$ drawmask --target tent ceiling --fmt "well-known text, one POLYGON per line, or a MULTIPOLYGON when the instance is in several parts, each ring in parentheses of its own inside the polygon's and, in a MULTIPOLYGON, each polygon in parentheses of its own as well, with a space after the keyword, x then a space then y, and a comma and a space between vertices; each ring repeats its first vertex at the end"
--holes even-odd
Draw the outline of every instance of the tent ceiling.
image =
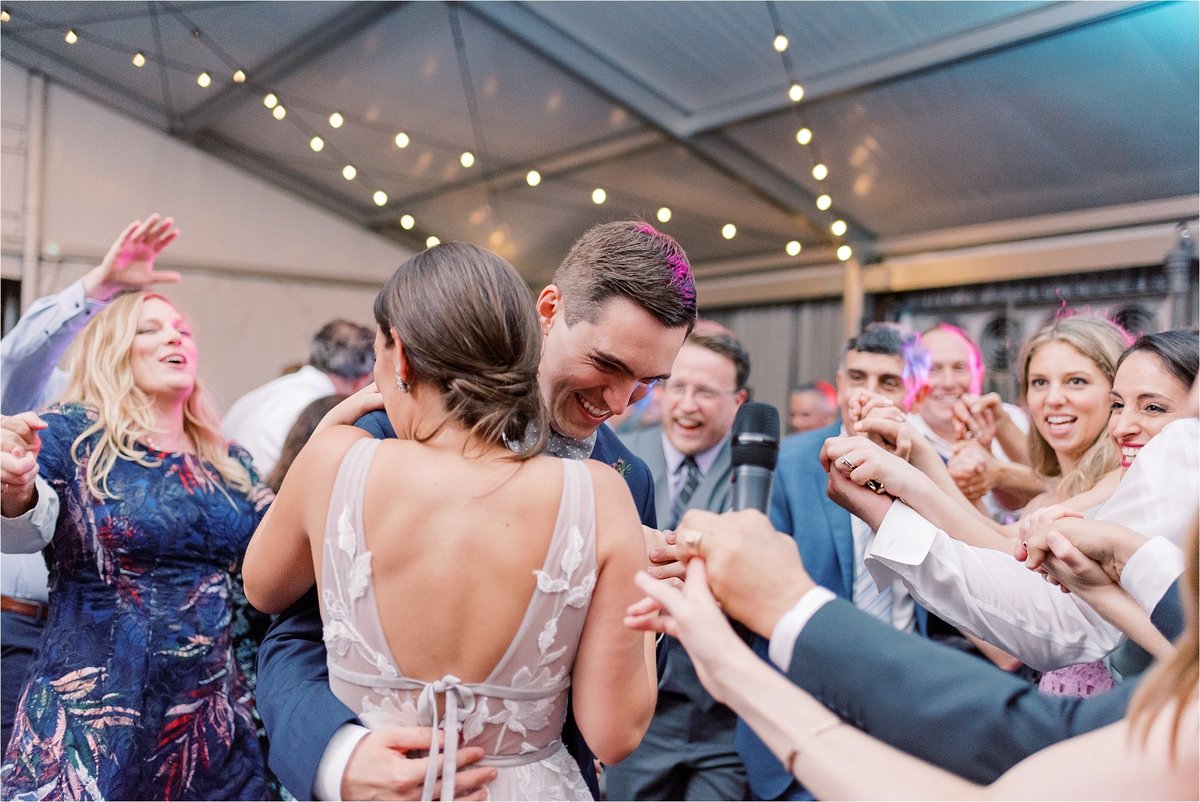
POLYGON ((13 1, 2 29, 2 56, 233 162, 370 229, 420 248, 428 235, 476 242, 509 257, 532 282, 546 279, 576 235, 594 222, 673 210, 663 228, 679 238, 702 274, 826 262, 844 240, 869 259, 880 238, 1195 194, 1198 182, 1198 7, 1195 3, 1067 2, 595 2, 335 3, 323 2, 59 3, 13 1), (267 91, 277 94, 288 114, 277 122, 262 102, 267 91), (782 55, 770 46, 777 30, 791 41, 782 55), (799 105, 786 95, 793 80, 806 88, 799 105), (783 253, 790 239, 804 244, 799 258, 783 253), (844 238, 828 229, 836 218, 849 224, 844 238), (795 139, 802 125, 814 133, 807 147, 795 139), (603 206, 590 200, 596 186, 608 192, 603 206), (525 183, 531 168, 543 175, 537 188, 525 183), (814 205, 822 193, 833 199, 828 212, 814 205), (829 167, 824 181, 812 177, 817 162, 829 167), (129 61, 138 50, 148 59, 140 70, 129 61), (214 79, 205 89, 195 79, 205 69, 214 79), (346 120, 337 130, 327 120, 334 110, 346 120), (404 150, 393 143, 400 130, 411 138, 404 150), (476 155, 473 167, 459 163, 463 150, 476 155), (341 177, 346 163, 357 168, 353 182, 341 177), (737 225, 736 238, 721 236, 725 223, 737 225), (79 33, 77 44, 63 42, 68 27, 79 33), (230 77, 240 67, 249 78, 240 85, 230 77), (314 135, 325 143, 319 154, 309 147, 314 135), (400 225, 405 213, 417 222, 410 231, 400 225))

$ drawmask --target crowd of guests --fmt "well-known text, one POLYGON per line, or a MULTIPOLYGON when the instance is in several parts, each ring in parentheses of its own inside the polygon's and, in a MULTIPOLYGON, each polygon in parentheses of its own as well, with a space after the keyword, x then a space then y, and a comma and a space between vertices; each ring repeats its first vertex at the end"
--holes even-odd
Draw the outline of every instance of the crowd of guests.
POLYGON ((63 292, 35 303, 3 341, 2 437, 4 798, 212 798, 786 799, 883 796, 1197 798, 1198 333, 1193 328, 1131 336, 1100 316, 1060 314, 1023 345, 1019 400, 986 393, 981 351, 964 330, 942 323, 920 334, 895 324, 873 323, 846 343, 834 382, 814 381, 793 391, 768 511, 731 513, 731 428, 750 391, 751 359, 734 331, 698 317, 694 280, 680 244, 643 222, 606 223, 584 232, 536 298, 505 260, 475 246, 447 242, 400 265, 375 299, 373 328, 332 320, 314 335, 307 364, 242 396, 221 419, 200 383, 199 357, 187 317, 155 288, 182 278, 153 266, 179 231, 157 214, 124 229, 99 265, 63 292))

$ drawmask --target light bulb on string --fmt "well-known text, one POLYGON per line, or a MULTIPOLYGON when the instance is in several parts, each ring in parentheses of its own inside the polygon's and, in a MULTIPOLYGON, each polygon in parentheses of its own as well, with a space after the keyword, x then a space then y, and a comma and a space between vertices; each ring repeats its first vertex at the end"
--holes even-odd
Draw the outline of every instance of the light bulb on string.
POLYGON ((785 247, 786 253, 791 256, 795 256, 799 255, 802 249, 802 244, 796 240, 792 240, 787 243, 785 247))
POLYGON ((847 230, 847 225, 845 221, 840 219, 833 222, 830 227, 831 233, 839 237, 843 236, 847 230))
POLYGON ((376 205, 381 207, 387 204, 388 198, 387 194, 380 190, 373 193, 373 200, 376 205))
POLYGON ((400 217, 399 223, 404 230, 411 230, 415 225, 415 218, 410 214, 405 214, 400 217))
POLYGON ((352 165, 347 165, 343 166, 342 174, 345 180, 350 181, 354 180, 357 174, 356 168, 352 165))
POLYGON ((792 83, 788 90, 789 99, 794 103, 799 103, 802 99, 804 95, 804 88, 798 83, 792 83))
POLYGON ((9 11, 6 9, 0 9, 0 22, 6 23, 10 21, 11 17, 9 11))
POLYGON ((309 146, 315 152, 321 152, 323 149, 325 144, 323 139, 319 136, 314 136, 310 139, 309 146))
POLYGON ((460 163, 465 168, 471 168, 475 163, 475 157, 473 153, 469 151, 464 151, 460 157, 460 163))
POLYGON ((408 134, 402 131, 397 133, 394 138, 394 142, 397 148, 402 149, 407 148, 410 143, 410 138, 408 134))
POLYGON ((822 163, 816 163, 812 169, 812 175, 817 181, 824 180, 828 175, 828 169, 826 165, 822 163))
POLYGON ((427 249, 435 247, 441 243, 439 238, 431 235, 426 239, 425 244, 427 249))
POLYGON ((607 192, 602 188, 595 188, 592 193, 591 197, 594 204, 599 205, 603 204, 607 198, 607 192))
POLYGON ((813 135, 811 130, 806 127, 801 127, 796 134, 796 139, 799 144, 803 145, 807 145, 812 141, 813 135))
POLYGON ((816 198, 815 204, 819 210, 824 211, 828 210, 832 206, 832 201, 830 196, 826 194, 822 194, 816 198))
POLYGON ((202 88, 206 88, 210 86, 212 81, 211 76, 207 71, 204 71, 199 74, 197 78, 197 84, 202 88))
POLYGON ((784 34, 780 33, 775 36, 773 43, 773 46, 776 51, 780 53, 786 51, 789 45, 789 40, 784 34))
POLYGON ((737 229, 735 225, 731 223, 727 223, 722 228, 721 233, 724 239, 731 240, 737 236, 737 229))
POLYGON ((138 68, 145 66, 146 62, 146 56, 140 51, 134 54, 131 61, 134 66, 138 68))
POLYGON ((530 170, 526 175, 525 179, 527 184, 531 187, 536 187, 541 183, 542 177, 539 171, 535 170, 530 170))
POLYGON ((328 120, 330 126, 335 129, 340 128, 344 122, 344 118, 340 113, 335 111, 336 112, 331 113, 328 120))
POLYGON ((836 252, 837 258, 841 261, 848 261, 854 253, 849 245, 841 245, 836 252))
POLYGON ((659 208, 656 213, 656 216, 659 222, 666 223, 670 221, 672 217, 672 212, 670 208, 664 206, 659 208))
POLYGON ((247 77, 245 71, 238 69, 233 73, 232 78, 235 83, 241 84, 245 82, 247 77))
POLYGON ((64 37, 64 41, 68 44, 72 45, 76 44, 78 40, 78 36, 76 32, 72 29, 68 29, 64 37))
POLYGON ((263 97, 263 105, 268 109, 272 109, 279 103, 277 96, 273 93, 269 93, 263 97))
POLYGON ((272 116, 277 120, 283 120, 286 115, 286 108, 282 104, 278 104, 272 111, 272 116))

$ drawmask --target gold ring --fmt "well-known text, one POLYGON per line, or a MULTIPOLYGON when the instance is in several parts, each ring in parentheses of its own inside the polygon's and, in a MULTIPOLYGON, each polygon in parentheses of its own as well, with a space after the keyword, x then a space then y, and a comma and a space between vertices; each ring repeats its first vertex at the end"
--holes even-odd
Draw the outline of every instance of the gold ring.
POLYGON ((839 457, 838 462, 844 465, 848 468, 852 470, 857 467, 853 462, 849 460, 846 454, 839 457))
POLYGON ((877 480, 872 479, 865 482, 865 487, 868 489, 873 491, 877 494, 882 494, 886 492, 885 488, 881 482, 877 480))

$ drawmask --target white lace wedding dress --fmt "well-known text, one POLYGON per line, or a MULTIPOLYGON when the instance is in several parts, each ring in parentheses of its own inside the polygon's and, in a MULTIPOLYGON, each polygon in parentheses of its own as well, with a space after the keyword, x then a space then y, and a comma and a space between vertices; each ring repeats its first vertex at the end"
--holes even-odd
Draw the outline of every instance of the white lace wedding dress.
MULTIPOLYGON (((445 772, 452 772, 459 745, 481 746, 487 754, 482 763, 498 768, 498 778, 487 786, 491 798, 517 800, 592 799, 578 766, 560 741, 574 659, 596 579, 594 499, 590 476, 582 462, 560 459, 565 475, 558 518, 542 570, 536 571, 537 585, 514 640, 485 683, 466 683, 451 674, 432 682, 407 678, 386 644, 372 588, 371 555, 366 549, 362 529, 362 500, 367 469, 381 440, 363 439, 351 446, 338 472, 329 509, 320 586, 331 689, 370 729, 398 725, 434 726, 445 729, 445 772), (439 697, 444 700, 444 716, 436 722, 439 697)), ((426 777, 424 799, 430 799, 434 777, 426 777)), ((453 783, 446 783, 441 798, 453 799, 453 783)), ((433 604, 424 614, 437 615, 433 604)))

